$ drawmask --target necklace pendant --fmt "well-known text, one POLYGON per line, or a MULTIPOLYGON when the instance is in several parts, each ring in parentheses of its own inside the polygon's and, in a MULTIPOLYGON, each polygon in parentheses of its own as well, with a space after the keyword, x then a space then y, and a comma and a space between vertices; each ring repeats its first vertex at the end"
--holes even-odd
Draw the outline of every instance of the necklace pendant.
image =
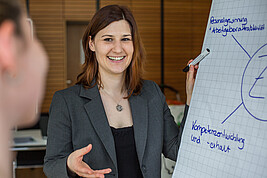
POLYGON ((118 112, 121 112, 123 109, 123 107, 119 104, 117 104, 116 108, 118 112))

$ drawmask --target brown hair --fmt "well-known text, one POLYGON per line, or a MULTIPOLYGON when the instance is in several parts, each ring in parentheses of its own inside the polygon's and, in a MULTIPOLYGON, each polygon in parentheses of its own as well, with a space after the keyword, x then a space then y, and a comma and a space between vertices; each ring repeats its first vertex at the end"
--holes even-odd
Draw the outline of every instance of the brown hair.
POLYGON ((136 95, 140 93, 142 86, 142 76, 144 72, 145 53, 144 49, 138 30, 136 22, 133 16, 131 11, 125 6, 114 5, 110 5, 104 7, 97 11, 88 25, 84 34, 82 42, 85 55, 85 62, 83 65, 83 71, 78 75, 77 80, 77 84, 82 84, 86 88, 92 88, 97 84, 102 87, 101 78, 98 69, 98 65, 95 53, 89 49, 89 39, 93 40, 98 32, 106 27, 114 21, 125 20, 129 23, 130 28, 133 41, 134 51, 131 63, 126 70, 125 81, 125 86, 128 92, 128 99, 132 94, 136 95))
POLYGON ((0 25, 5 21, 7 20, 11 20, 15 25, 15 34, 19 36, 22 36, 21 24, 20 23, 21 18, 22 14, 22 9, 20 3, 16 0, 0 0, 0 25))

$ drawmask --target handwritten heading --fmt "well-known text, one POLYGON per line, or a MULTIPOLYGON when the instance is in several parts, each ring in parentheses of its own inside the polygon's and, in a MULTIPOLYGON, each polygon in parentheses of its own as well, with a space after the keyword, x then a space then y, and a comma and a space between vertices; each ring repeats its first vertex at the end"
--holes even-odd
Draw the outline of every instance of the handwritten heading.
POLYGON ((216 18, 213 16, 212 15, 210 19, 210 23, 211 27, 208 29, 212 32, 210 33, 218 34, 222 34, 223 37, 225 37, 229 34, 227 33, 233 33, 246 31, 247 32, 260 31, 265 30, 265 24, 248 24, 248 18, 244 17, 240 17, 236 18, 237 17, 231 18, 224 17, 220 18, 216 18))

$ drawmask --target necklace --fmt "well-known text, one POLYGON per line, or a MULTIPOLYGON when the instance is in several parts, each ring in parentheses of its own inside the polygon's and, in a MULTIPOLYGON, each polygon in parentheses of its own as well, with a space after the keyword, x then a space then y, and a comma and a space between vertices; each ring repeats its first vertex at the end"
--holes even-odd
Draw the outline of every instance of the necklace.
POLYGON ((115 102, 117 101, 108 93, 103 89, 101 90, 106 93, 116 104, 116 110, 119 112, 121 112, 123 109, 122 105, 118 104, 122 101, 123 97, 122 97, 119 102, 115 102))

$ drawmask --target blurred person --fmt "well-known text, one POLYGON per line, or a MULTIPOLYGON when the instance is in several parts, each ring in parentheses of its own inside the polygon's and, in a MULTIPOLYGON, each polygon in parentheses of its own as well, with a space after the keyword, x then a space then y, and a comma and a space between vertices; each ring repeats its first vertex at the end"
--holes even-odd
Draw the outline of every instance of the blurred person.
POLYGON ((45 80, 48 62, 46 54, 43 48, 39 42, 35 37, 32 39, 30 26, 26 19, 26 15, 22 8, 20 3, 16 0, 0 0, 0 141, 1 139, 0 148, 0 177, 6 178, 11 177, 11 155, 9 151, 12 138, 11 129, 17 126, 22 127, 33 125, 36 121, 37 116, 36 112, 37 102, 40 106, 43 97, 45 80))
POLYGON ((96 13, 88 25, 83 37, 83 47, 85 55, 85 61, 82 72, 78 77, 78 81, 76 85, 55 93, 50 108, 48 130, 48 138, 46 154, 44 162, 44 171, 48 178, 83 177, 148 178, 160 178, 161 172, 161 153, 172 160, 176 160, 185 120, 193 89, 196 73, 198 66, 191 66, 190 70, 187 75, 186 85, 187 99, 184 118, 180 128, 176 124, 165 101, 165 97, 156 83, 143 79, 145 53, 134 17, 127 7, 115 5, 111 5, 102 8, 96 13))

